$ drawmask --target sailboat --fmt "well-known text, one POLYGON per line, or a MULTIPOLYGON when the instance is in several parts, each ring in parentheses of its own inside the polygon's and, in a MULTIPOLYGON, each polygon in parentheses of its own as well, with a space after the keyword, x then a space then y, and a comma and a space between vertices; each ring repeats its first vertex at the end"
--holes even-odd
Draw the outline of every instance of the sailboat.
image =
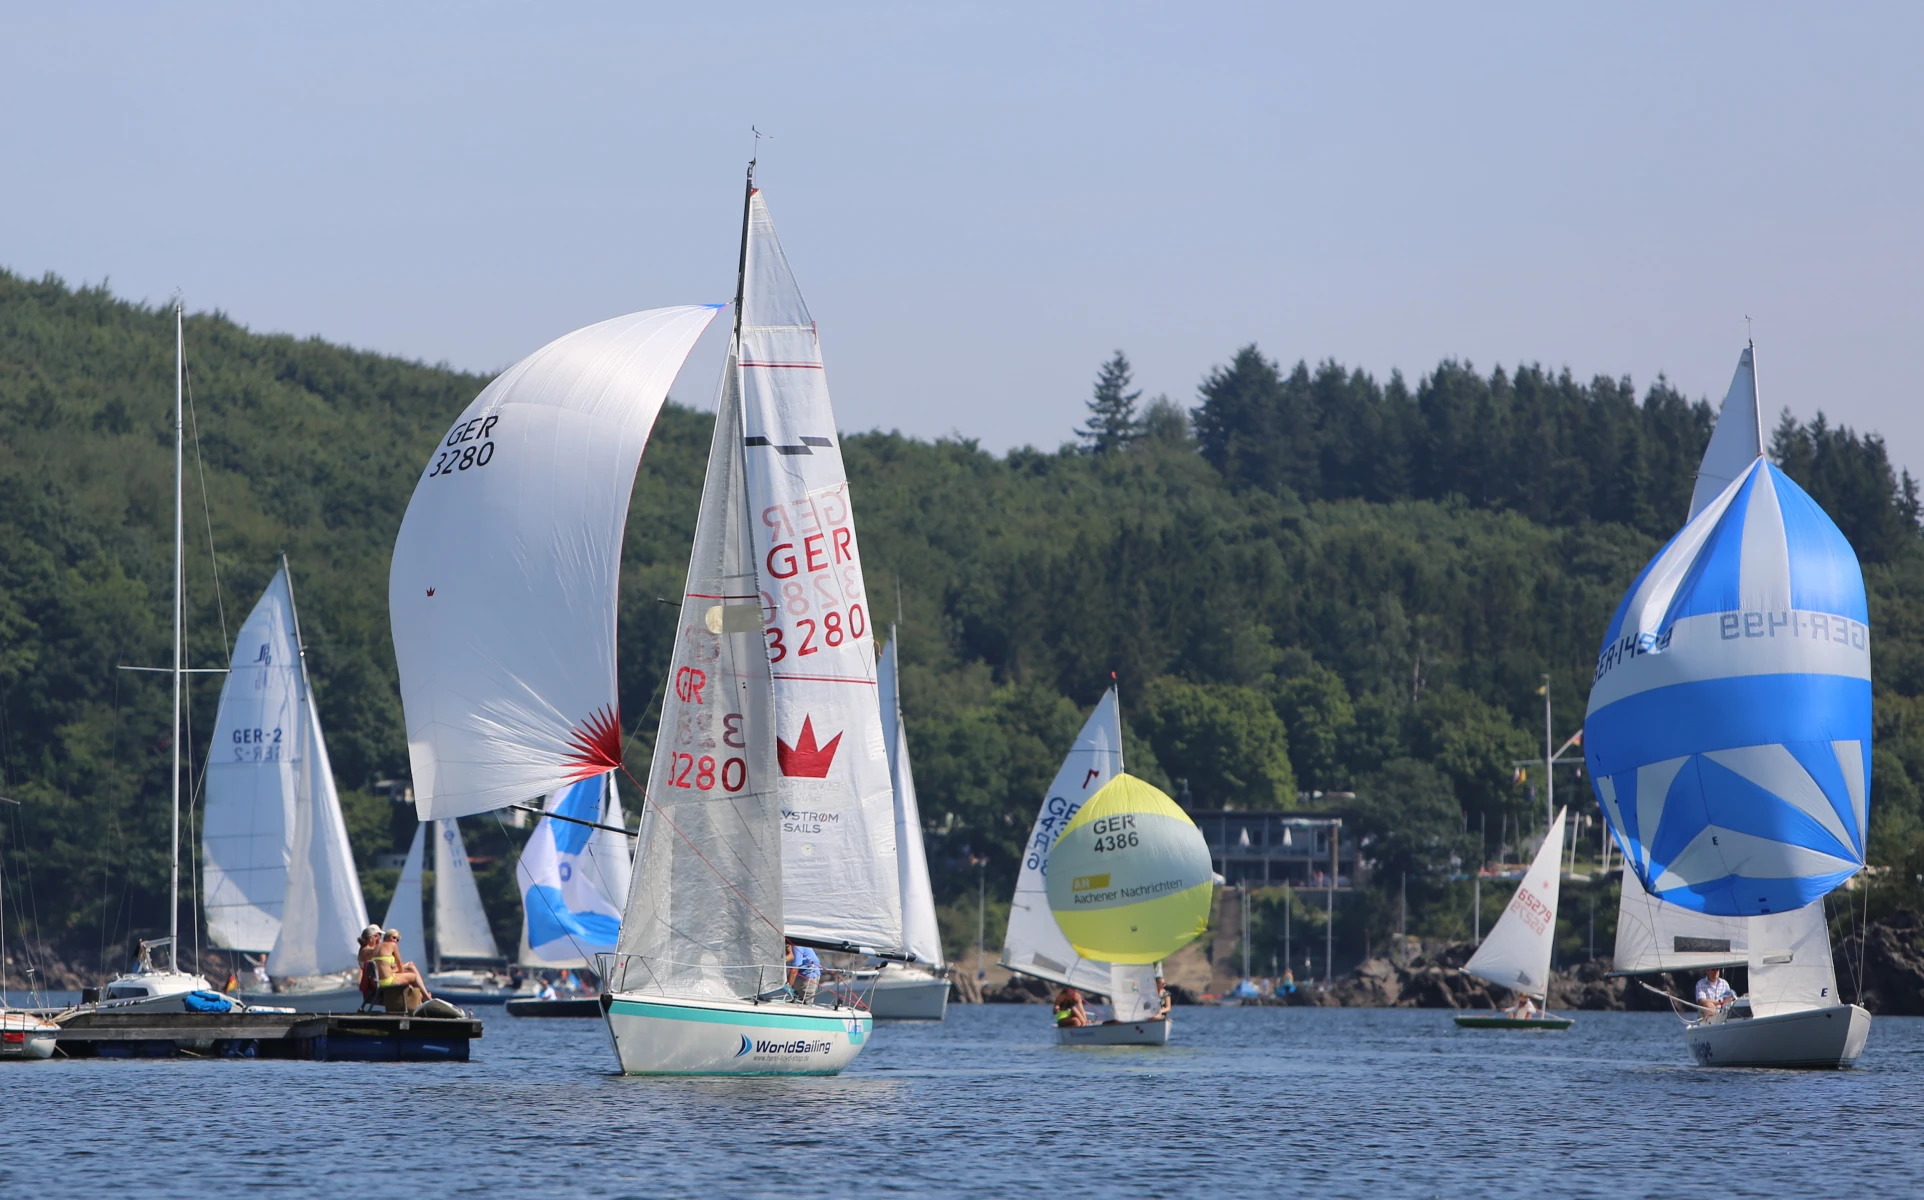
MULTIPOLYGON (((1468 973, 1547 1005, 1547 989, 1550 976, 1560 887, 1560 868, 1568 809, 1559 811, 1536 855, 1497 923, 1463 968, 1468 973)), ((1574 1023, 1572 1019, 1544 1013, 1529 1018, 1500 1014, 1466 1014, 1455 1017, 1457 1027, 1544 1030, 1565 1030, 1574 1023)))
POLYGON ((435 930, 431 969, 427 976, 428 990, 437 997, 457 1003, 500 1003, 517 993, 497 967, 505 964, 476 884, 458 819, 450 817, 433 821, 434 902, 435 930))
POLYGON ((207 774, 203 840, 206 892, 203 903, 211 942, 230 951, 267 956, 266 971, 276 984, 272 992, 242 992, 243 1002, 314 1012, 355 1010, 359 1005, 357 938, 368 919, 306 669, 286 556, 239 632, 218 708, 207 774))
POLYGON ((181 777, 183 644, 184 528, 183 498, 184 480, 184 315, 180 302, 175 302, 176 344, 175 391, 173 614, 171 645, 172 722, 170 727, 172 832, 170 841, 169 930, 167 938, 141 941, 135 970, 117 976, 107 983, 98 1006, 104 1010, 145 1009, 184 1011, 189 993, 213 990, 210 982, 198 973, 179 970, 180 781, 181 777), (156 951, 166 951, 165 965, 155 960, 156 951))
POLYGON ((879 665, 878 680, 886 750, 892 773, 895 814, 895 840, 905 956, 912 961, 883 964, 879 970, 856 980, 856 991, 865 994, 870 1013, 878 1019, 943 1020, 950 990, 941 944, 915 789, 899 701, 899 668, 896 631, 892 626, 890 640, 879 665))
POLYGON ((1096 1025, 1057 1031, 1061 1044, 1092 1044, 1099 1036, 1111 1039, 1107 1044, 1167 1044, 1172 1021, 1162 1015, 1156 965, 1123 965, 1085 959, 1075 950, 1050 911, 1046 878, 1050 856, 1057 839, 1092 795, 1124 773, 1118 696, 1114 687, 1107 690, 1085 723, 1048 790, 1029 835, 1013 895, 1000 965, 1014 972, 1110 998, 1112 1014, 1121 1026, 1096 1025))
MULTIPOLYGON (((550 818, 541 822, 525 845, 516 867, 524 913, 518 962, 524 967, 539 969, 590 969, 598 955, 614 952, 632 870, 627 836, 612 831, 626 827, 610 773, 574 784, 550 796, 544 810, 550 818)), ((519 1016, 575 1016, 601 1018, 599 1001, 592 997, 518 998, 507 1001, 508 1013, 519 1016)))
POLYGON ((1693 490, 1689 520, 1633 582, 1604 637, 1586 721, 1586 760, 1594 789, 1625 859, 1623 915, 1645 940, 1619 971, 1742 962, 1749 967, 1750 995, 1731 1007, 1705 1011, 1687 999, 1686 1046, 1704 1066, 1849 1067, 1865 1048, 1871 1017, 1862 1006, 1839 1004, 1823 899, 1864 866, 1871 755, 1871 700, 1868 610, 1860 566, 1847 540, 1817 504, 1766 458, 1752 346, 1743 349, 1693 490), (1710 930, 1685 932, 1691 919, 1670 910, 1715 920, 1710 930))

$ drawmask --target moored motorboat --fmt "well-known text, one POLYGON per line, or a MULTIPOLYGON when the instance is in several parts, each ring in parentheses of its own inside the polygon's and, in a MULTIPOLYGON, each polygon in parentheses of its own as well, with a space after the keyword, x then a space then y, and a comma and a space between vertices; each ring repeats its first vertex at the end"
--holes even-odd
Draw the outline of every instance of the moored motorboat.
POLYGON ((52 1056, 60 1028, 56 1023, 37 1014, 21 1010, 0 1008, 0 1059, 44 1060, 52 1056))

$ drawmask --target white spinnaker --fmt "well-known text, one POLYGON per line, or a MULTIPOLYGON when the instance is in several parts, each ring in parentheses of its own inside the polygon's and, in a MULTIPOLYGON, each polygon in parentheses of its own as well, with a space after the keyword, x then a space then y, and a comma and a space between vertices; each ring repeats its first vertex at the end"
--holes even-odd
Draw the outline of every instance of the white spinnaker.
POLYGON ((1540 998, 1545 996, 1549 979, 1560 887, 1560 866, 1567 809, 1560 811, 1528 871, 1489 935, 1465 965, 1464 970, 1505 988, 1540 998))
POLYGON ((301 738, 296 797, 296 821, 281 929, 267 963, 268 974, 282 979, 349 971, 358 965, 358 935, 367 923, 366 910, 332 772, 311 694, 303 677, 297 712, 301 738))
POLYGON ((738 362, 744 419, 747 495, 775 699, 783 838, 784 914, 791 937, 896 954, 903 944, 892 787, 877 693, 873 635, 845 473, 816 330, 785 258, 761 193, 750 195, 738 362))
POLYGON ((1114 1019, 1123 1022, 1147 1021, 1156 1017, 1160 1010, 1161 998, 1156 987, 1158 964, 1134 965, 1112 964, 1106 992, 1110 999, 1114 1019))
POLYGON ((288 579, 284 569, 278 570, 240 630, 222 689, 209 756, 203 824, 204 903, 209 937, 214 946, 257 954, 271 951, 279 934, 295 825, 299 676, 300 668, 288 579))
POLYGON ((1746 965, 1750 923, 1746 918, 1709 915, 1671 905, 1650 896, 1628 865, 1623 869, 1613 971, 1626 974, 1672 971, 1698 971, 1713 967, 1724 968, 1746 965))
POLYGON ((902 904, 904 951, 916 960, 938 971, 944 965, 916 793, 899 700, 899 667, 896 632, 891 626, 891 638, 879 664, 878 685, 888 759, 892 767, 899 888, 902 904))
POLYGON ((1111 964, 1081 958, 1069 944, 1049 907, 1046 884, 1048 858, 1057 838, 1090 796, 1124 771, 1118 701, 1114 688, 1109 689, 1090 715, 1050 786, 1030 834, 1013 896, 1001 963, 1008 969, 1104 995, 1112 985, 1111 964))
POLYGON ((396 541, 390 576, 390 612, 418 809, 423 818, 456 817, 504 807, 620 766, 621 736, 616 685, 616 608, 621 543, 637 464, 669 386, 719 305, 648 310, 593 325, 559 338, 502 373, 462 413, 422 471, 396 541))
POLYGON ((1760 1017, 1838 1005, 1839 1001, 1826 919, 1824 898, 1791 912, 1745 918, 1750 927, 1748 995, 1753 1016, 1760 1017))
POLYGON ((784 982, 782 857, 772 692, 746 502, 739 386, 732 346, 720 399, 635 853, 633 878, 619 933, 617 962, 604 986, 671 997, 747 998, 765 994, 784 982))
POLYGON ((480 898, 457 819, 446 818, 434 821, 436 960, 459 959, 493 960, 502 958, 480 898))
POLYGON ((404 957, 411 955, 426 959, 423 883, 425 836, 430 827, 429 822, 419 822, 384 918, 384 927, 397 930, 400 934, 404 957))
POLYGON ((1689 517, 1694 518, 1765 453, 1759 400, 1756 385, 1753 350, 1747 346, 1743 351, 1699 469, 1691 500, 1689 517))

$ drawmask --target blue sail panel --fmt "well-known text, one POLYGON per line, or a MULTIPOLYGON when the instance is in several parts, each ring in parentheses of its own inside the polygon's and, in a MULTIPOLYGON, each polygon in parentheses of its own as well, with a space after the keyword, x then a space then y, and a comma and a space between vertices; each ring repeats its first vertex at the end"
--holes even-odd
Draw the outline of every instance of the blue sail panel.
POLYGON ((1614 616, 1598 659, 1585 726, 1585 753, 1592 784, 1631 867, 1652 896, 1715 916, 1750 916, 1802 907, 1847 880, 1864 862, 1871 737, 1868 611, 1860 567, 1846 539, 1808 495, 1761 457, 1696 514, 1641 572, 1614 616))

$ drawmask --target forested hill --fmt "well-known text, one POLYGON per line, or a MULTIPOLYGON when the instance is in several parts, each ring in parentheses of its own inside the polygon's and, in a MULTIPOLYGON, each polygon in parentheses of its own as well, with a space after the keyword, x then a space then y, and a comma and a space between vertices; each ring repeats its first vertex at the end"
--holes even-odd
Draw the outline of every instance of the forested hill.
MULTIPOLYGON (((972 892, 983 859, 991 896, 1006 890, 1038 799, 1084 715, 1115 672, 1122 689, 1131 768, 1208 807, 1296 806, 1300 793, 1339 792, 1381 869, 1411 872, 1412 910, 1444 894, 1448 859, 1474 859, 1480 816, 1496 831, 1535 810, 1510 763, 1542 752, 1541 677, 1548 672, 1559 741, 1578 726, 1599 637, 1623 588, 1682 517, 1713 413, 1659 381, 1639 395, 1628 382, 1445 362, 1412 386, 1329 365, 1283 371, 1256 349, 1228 347, 1190 408, 1160 400, 1137 414, 1120 359, 1105 366, 1081 443, 996 456, 970 442, 855 433, 844 440, 874 609, 889 614, 899 588, 905 705, 938 892, 972 892)), ((91 952, 165 926, 168 716, 161 678, 117 671, 167 659, 172 315, 90 290, 0 273, 0 764, 4 764, 8 927, 91 952)), ((392 886, 373 856, 404 847, 413 818, 370 790, 408 771, 385 607, 389 551, 412 485, 435 440, 486 379, 309 341, 252 334, 217 313, 189 317, 189 628, 194 665, 224 666, 231 636, 287 551, 328 743, 373 904, 392 886)), ((1924 872, 1918 790, 1924 779, 1924 570, 1915 487, 1893 473, 1880 441, 1818 421, 1777 430, 1778 459, 1832 513, 1866 561, 1879 703, 1873 854, 1924 872)), ((655 600, 679 590, 708 437, 708 415, 670 405, 641 465, 624 550, 620 677, 631 767, 643 774, 673 615, 655 600)), ((219 685, 193 685, 196 777, 219 685)), ((478 854, 505 854, 514 835, 481 826, 469 832, 478 854)), ((505 866, 480 872, 492 899, 510 890, 505 866)))

